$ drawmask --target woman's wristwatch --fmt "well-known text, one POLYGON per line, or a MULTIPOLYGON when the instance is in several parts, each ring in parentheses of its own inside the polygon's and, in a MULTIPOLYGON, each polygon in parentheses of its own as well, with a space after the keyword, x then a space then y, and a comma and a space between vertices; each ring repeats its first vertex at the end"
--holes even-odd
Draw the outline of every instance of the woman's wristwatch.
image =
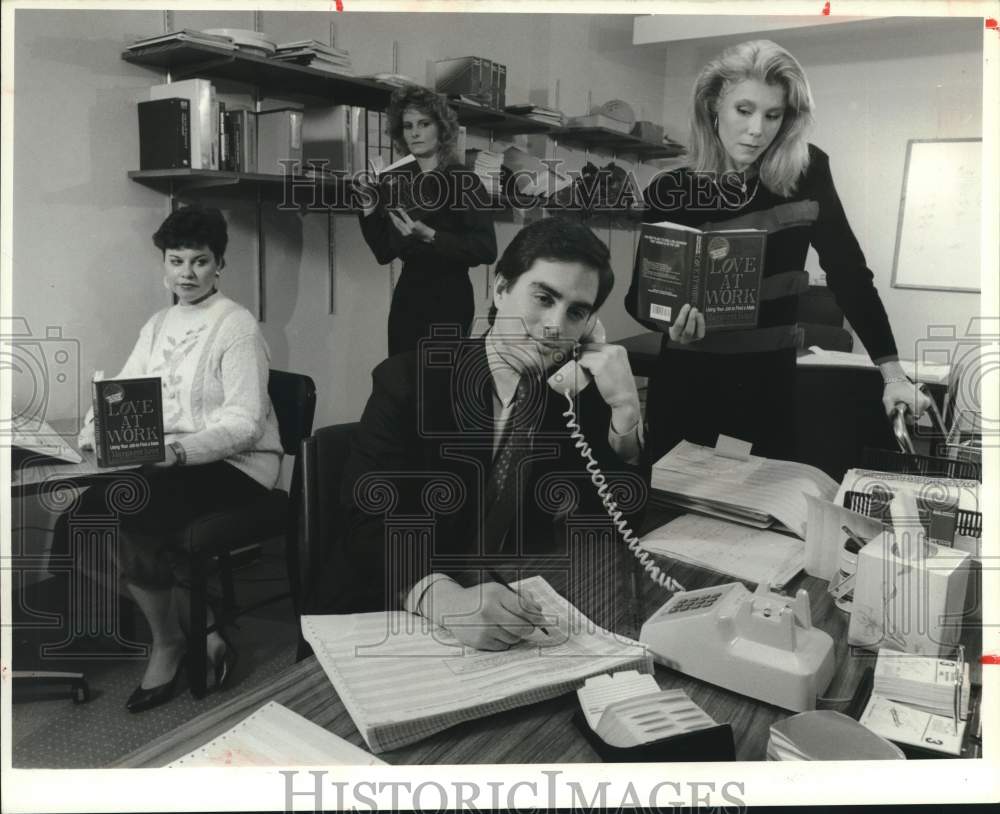
POLYGON ((168 445, 175 455, 175 465, 182 465, 186 464, 186 451, 179 441, 173 441, 168 445))

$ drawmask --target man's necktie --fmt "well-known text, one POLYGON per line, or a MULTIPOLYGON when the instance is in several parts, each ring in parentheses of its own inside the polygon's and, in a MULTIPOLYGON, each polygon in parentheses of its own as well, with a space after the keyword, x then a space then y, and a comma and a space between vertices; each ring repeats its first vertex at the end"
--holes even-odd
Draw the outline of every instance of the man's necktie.
POLYGON ((484 508, 486 513, 484 551, 488 554, 501 553, 508 531, 515 520, 518 495, 517 481, 522 462, 530 455, 533 435, 530 417, 533 412, 530 408, 529 380, 523 376, 518 383, 507 421, 502 431, 493 466, 487 482, 484 508))

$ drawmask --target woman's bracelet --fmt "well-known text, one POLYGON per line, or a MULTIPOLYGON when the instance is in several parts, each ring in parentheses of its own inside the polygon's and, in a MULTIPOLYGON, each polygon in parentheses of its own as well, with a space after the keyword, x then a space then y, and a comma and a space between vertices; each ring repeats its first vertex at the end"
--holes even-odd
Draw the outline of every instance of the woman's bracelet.
POLYGON ((187 459, 185 450, 179 441, 174 441, 169 444, 170 449, 174 452, 176 460, 175 461, 175 465, 185 465, 187 459))
POLYGON ((908 376, 902 375, 904 376, 891 376, 884 379, 884 385, 887 385, 895 383, 912 383, 908 376))

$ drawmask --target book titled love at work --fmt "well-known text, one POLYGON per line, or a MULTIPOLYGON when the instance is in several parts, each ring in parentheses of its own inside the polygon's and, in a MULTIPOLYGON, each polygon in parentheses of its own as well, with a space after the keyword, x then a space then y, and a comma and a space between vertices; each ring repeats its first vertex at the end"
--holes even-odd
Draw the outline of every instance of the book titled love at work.
POLYGON ((642 318, 653 320, 667 327, 673 323, 683 305, 689 303, 704 315, 707 332, 753 329, 757 326, 760 290, 766 242, 766 231, 754 229, 704 231, 670 222, 642 224, 639 253, 638 309, 642 318))
POLYGON ((161 379, 157 377, 93 381, 93 398, 95 445, 98 466, 105 467, 153 463, 165 460, 164 443, 161 379))

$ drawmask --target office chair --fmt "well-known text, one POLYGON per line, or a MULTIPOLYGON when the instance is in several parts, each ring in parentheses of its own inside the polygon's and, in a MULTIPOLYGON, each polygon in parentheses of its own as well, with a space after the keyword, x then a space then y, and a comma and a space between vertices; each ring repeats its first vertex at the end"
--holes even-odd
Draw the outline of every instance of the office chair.
POLYGON ((825 286, 810 286, 808 290, 799 295, 797 315, 797 322, 804 331, 804 347, 817 346, 826 350, 852 352, 854 342, 852 334, 843 327, 844 313, 837 304, 831 291, 825 286))
MULTIPOLYGON (((300 455, 303 486, 301 493, 302 524, 300 529, 297 578, 299 597, 296 613, 309 612, 308 602, 322 587, 317 581, 326 557, 339 555, 337 551, 326 551, 332 542, 336 546, 336 531, 340 527, 341 509, 339 498, 345 465, 349 455, 351 442, 359 425, 355 422, 319 428, 311 437, 304 439, 300 455)), ((296 662, 311 654, 311 649, 302 636, 300 627, 296 662)))
MULTIPOLYGON (((302 485, 301 461, 297 458, 302 442, 311 432, 317 394, 313 380, 309 376, 276 370, 270 370, 268 392, 278 420, 281 443, 285 454, 296 457, 289 492, 275 488, 262 501, 231 511, 214 512, 199 518, 181 533, 191 561, 190 608, 190 641, 204 643, 208 633, 222 628, 242 614, 291 595, 297 597, 298 572, 298 510, 302 485), (290 589, 242 608, 236 604, 233 580, 233 568, 257 558, 262 542, 278 536, 284 536, 290 589), (211 629, 207 624, 208 580, 213 573, 218 573, 222 588, 221 608, 211 629)), ((188 648, 188 673, 191 692, 198 699, 206 694, 207 649, 203 645, 188 648)))

